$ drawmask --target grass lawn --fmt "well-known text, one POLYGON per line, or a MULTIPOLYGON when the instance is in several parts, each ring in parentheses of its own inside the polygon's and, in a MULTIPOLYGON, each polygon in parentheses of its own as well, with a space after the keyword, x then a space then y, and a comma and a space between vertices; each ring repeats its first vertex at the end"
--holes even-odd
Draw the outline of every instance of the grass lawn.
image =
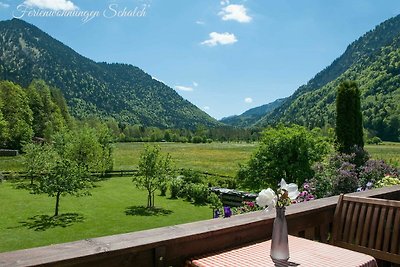
POLYGON ((212 218, 212 210, 206 206, 196 206, 180 199, 174 200, 156 195, 155 204, 158 209, 154 214, 147 214, 141 206, 146 204, 147 196, 145 191, 140 191, 134 187, 129 177, 111 179, 98 183, 98 187, 92 190, 92 196, 76 197, 68 196, 60 198, 60 215, 58 220, 52 220, 51 216, 54 214, 55 199, 42 195, 31 195, 25 190, 13 188, 13 184, 6 182, 0 183, 0 197, 1 201, 0 210, 0 234, 1 238, 0 247, 0 252, 46 245, 103 236, 173 225, 212 218))
MULTIPOLYGON (((247 161, 252 153, 256 148, 258 144, 236 143, 218 143, 202 144, 180 143, 157 143, 160 145, 162 153, 169 153, 177 168, 190 168, 195 170, 206 171, 215 174, 228 175, 234 177, 238 169, 239 163, 243 163, 247 161)), ((114 170, 120 170, 133 169, 137 168, 139 160, 139 155, 143 150, 146 143, 117 143, 115 146, 114 161, 114 170)))
POLYGON ((390 164, 397 167, 400 167, 400 143, 388 142, 384 142, 383 144, 377 145, 366 145, 365 148, 370 154, 374 159, 381 159, 390 164))
MULTIPOLYGON (((174 143, 157 143, 161 148, 163 153, 170 153, 177 168, 190 168, 195 170, 206 171, 210 173, 233 176, 237 173, 239 163, 244 163, 249 159, 251 154, 257 148, 257 144, 237 143, 212 143, 208 144, 174 143)), ((143 150, 145 145, 150 143, 116 143, 114 151, 114 170, 123 170, 136 169, 139 161, 139 155, 143 150)), ((382 159, 395 166, 400 167, 400 143, 384 142, 383 144, 377 145, 366 145, 365 148, 374 159, 382 159)), ((23 170, 22 159, 21 155, 16 157, 0 157, 0 171, 19 171, 23 170)))

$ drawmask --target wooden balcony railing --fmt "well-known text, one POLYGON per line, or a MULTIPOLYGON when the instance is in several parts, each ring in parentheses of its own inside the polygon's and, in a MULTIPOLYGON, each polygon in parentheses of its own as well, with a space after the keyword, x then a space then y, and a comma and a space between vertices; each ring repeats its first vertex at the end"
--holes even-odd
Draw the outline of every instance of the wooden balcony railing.
MULTIPOLYGON (((252 242, 266 240, 271 237, 274 212, 267 213, 261 211, 239 215, 224 219, 216 219, 166 227, 132 233, 109 236, 24 250, 2 253, 0 255, 0 266, 130 266, 184 266, 185 260, 193 256, 214 252, 239 246, 252 242)), ((336 196, 288 206, 286 216, 290 234, 324 242, 329 238, 335 209, 339 197, 336 196)), ((350 194, 362 197, 373 197, 400 200, 400 186, 391 187, 350 194)))

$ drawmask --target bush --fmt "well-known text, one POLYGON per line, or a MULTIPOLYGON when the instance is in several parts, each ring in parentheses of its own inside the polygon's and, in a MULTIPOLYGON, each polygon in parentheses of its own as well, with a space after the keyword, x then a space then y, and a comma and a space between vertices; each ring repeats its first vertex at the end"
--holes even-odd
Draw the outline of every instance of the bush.
POLYGON ((192 139, 192 143, 203 143, 203 138, 199 136, 194 136, 192 139))
POLYGON ((206 204, 209 198, 209 193, 210 195, 209 189, 206 185, 200 184, 192 184, 191 187, 191 196, 195 204, 206 204))
POLYGON ((170 190, 171 198, 174 199, 178 198, 179 195, 182 189, 184 183, 182 178, 179 175, 178 177, 171 179, 170 186, 170 190))
POLYGON ((211 192, 208 197, 208 202, 210 207, 214 210, 222 208, 223 204, 220 199, 218 195, 216 193, 212 192, 211 192))
POLYGON ((321 198, 334 195, 339 193, 344 193, 353 192, 357 189, 358 185, 358 181, 356 165, 350 162, 354 161, 355 154, 348 155, 348 154, 335 153, 335 154, 330 155, 326 161, 318 163, 316 163, 313 167, 315 173, 314 177, 310 181, 310 186, 315 189, 315 194, 317 198, 321 198), (339 191, 344 190, 341 192, 339 191))
POLYGON ((337 170, 337 173, 333 180, 333 195, 338 195, 342 193, 349 193, 354 192, 357 190, 359 183, 357 174, 356 165, 346 162, 344 162, 341 167, 337 170))
POLYGON ((360 168, 359 181, 360 179, 360 186, 364 187, 368 182, 372 182, 374 184, 382 179, 386 175, 398 176, 396 169, 388 165, 382 160, 368 160, 365 164, 365 165, 360 168))
POLYGON ((375 136, 367 140, 367 144, 373 144, 377 145, 382 143, 382 141, 379 137, 375 136))
POLYGON ((379 188, 383 187, 396 185, 400 185, 400 179, 398 177, 394 177, 389 175, 387 175, 384 177, 374 185, 375 188, 379 188))
POLYGON ((200 173, 191 169, 182 169, 181 173, 181 177, 185 183, 191 183, 198 184, 203 182, 204 175, 203 175, 200 173))
POLYGON ((369 189, 373 185, 381 180, 385 175, 389 175, 393 177, 398 177, 398 171, 384 162, 383 160, 367 160, 364 164, 359 167, 356 166, 357 160, 363 159, 364 162, 368 155, 360 150, 357 153, 347 154, 336 153, 331 155, 326 161, 313 165, 315 176, 311 179, 310 184, 315 190, 315 195, 319 198, 335 195, 342 193, 346 193, 369 189))

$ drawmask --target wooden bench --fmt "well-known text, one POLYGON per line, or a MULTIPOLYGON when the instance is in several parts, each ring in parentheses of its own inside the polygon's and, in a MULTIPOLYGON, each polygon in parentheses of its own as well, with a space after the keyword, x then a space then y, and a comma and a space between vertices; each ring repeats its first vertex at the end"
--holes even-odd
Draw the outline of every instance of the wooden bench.
POLYGON ((346 196, 341 194, 335 211, 332 238, 332 244, 341 247, 352 250, 371 255, 375 258, 393 263, 400 264, 400 201, 359 197, 346 196))

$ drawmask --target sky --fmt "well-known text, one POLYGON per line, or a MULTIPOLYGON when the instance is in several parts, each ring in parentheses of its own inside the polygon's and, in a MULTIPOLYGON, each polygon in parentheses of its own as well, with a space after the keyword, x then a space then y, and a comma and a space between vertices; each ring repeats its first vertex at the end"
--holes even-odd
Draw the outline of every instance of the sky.
POLYGON ((97 62, 124 63, 135 65, 175 90, 183 97, 217 119, 241 113, 251 108, 269 103, 279 98, 290 96, 298 87, 304 84, 343 53, 348 45, 382 22, 400 13, 400 0, 337 0, 333 1, 315 0, 0 0, 0 20, 19 18, 33 24, 82 55, 97 62))

